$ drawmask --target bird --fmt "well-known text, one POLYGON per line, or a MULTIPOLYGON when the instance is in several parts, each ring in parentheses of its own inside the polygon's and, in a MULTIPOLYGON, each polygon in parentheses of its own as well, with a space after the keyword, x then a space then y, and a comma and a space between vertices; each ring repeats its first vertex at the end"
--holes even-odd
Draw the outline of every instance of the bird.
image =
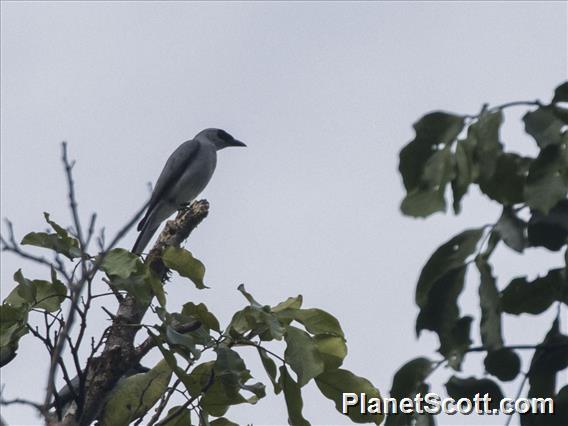
POLYGON ((165 220, 175 212, 192 201, 202 192, 209 182, 216 168, 217 156, 217 151, 229 147, 247 147, 244 143, 236 139, 224 130, 216 128, 208 128, 198 133, 194 138, 183 143, 168 158, 152 192, 145 215, 138 225, 137 229, 140 233, 131 251, 137 255, 141 254, 160 225, 165 220))

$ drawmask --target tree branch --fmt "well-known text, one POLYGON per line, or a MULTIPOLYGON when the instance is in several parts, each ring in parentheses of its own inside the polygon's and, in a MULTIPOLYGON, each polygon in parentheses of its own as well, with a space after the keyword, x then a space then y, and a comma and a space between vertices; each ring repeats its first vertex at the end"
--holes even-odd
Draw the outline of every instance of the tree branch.
POLYGON ((71 162, 69 161, 67 153, 67 144, 64 140, 62 143, 62 161, 64 166, 68 189, 68 193, 69 207, 72 214, 74 224, 77 238, 78 239, 80 248, 82 253, 86 251, 85 242, 83 236, 81 224, 78 212, 78 206, 75 195, 74 182, 72 174, 72 169, 75 165, 75 161, 71 162))
MULTIPOLYGON (((142 215, 148 206, 149 200, 133 217, 129 222, 121 228, 109 245, 95 260, 90 268, 84 270, 80 280, 76 283, 69 286, 71 291, 71 305, 69 308, 67 319, 65 326, 61 331, 63 338, 59 339, 54 351, 49 370, 47 389, 43 406, 47 409, 56 384, 54 378, 57 365, 56 359, 61 356, 65 346, 67 336, 74 323, 76 311, 85 283, 93 279, 94 275, 98 272, 101 265, 109 251, 117 244, 136 223, 142 215)), ((82 253, 81 262, 87 262, 86 253, 82 253)))
MULTIPOLYGON (((134 339, 140 328, 141 321, 149 306, 140 304, 131 296, 127 296, 120 303, 107 337, 104 348, 100 356, 91 358, 85 373, 85 388, 84 397, 79 405, 78 424, 85 425, 90 424, 98 415, 105 394, 113 388, 120 377, 130 368, 138 362, 140 353, 134 348, 134 339)), ((167 246, 179 246, 208 214, 209 206, 207 200, 194 201, 189 208, 179 212, 175 220, 167 222, 156 243, 145 260, 155 274, 159 276, 163 283, 168 271, 161 259, 162 250, 167 246)))
MULTIPOLYGON (((551 344, 523 345, 519 345, 503 346, 502 349, 519 350, 535 350, 539 349, 546 350, 555 350, 564 348, 568 348, 568 343, 560 343, 556 344, 551 344)), ((472 347, 467 349, 464 353, 473 352, 483 352, 491 350, 487 347, 481 346, 476 347, 472 347)))

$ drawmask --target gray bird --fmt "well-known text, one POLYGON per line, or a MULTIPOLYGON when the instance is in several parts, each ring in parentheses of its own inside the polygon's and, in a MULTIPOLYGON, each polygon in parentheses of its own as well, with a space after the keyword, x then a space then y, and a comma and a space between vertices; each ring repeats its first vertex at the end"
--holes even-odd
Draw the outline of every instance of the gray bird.
POLYGON ((162 222, 183 206, 193 201, 206 186, 211 178, 216 166, 217 156, 217 151, 226 147, 237 146, 247 146, 242 142, 238 141, 224 130, 214 128, 210 128, 202 131, 196 135, 194 139, 184 142, 174 151, 167 161, 157 181, 152 193, 145 216, 138 225, 137 231, 141 231, 132 249, 134 254, 141 254, 162 222))

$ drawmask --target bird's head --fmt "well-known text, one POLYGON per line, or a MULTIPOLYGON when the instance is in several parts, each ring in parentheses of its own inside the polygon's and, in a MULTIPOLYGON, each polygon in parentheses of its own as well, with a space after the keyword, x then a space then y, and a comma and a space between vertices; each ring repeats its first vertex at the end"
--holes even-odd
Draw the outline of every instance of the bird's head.
POLYGON ((236 139, 224 130, 215 128, 209 128, 202 131, 196 135, 196 139, 204 139, 214 144, 217 150, 220 150, 227 147, 231 147, 235 146, 240 147, 245 147, 246 145, 242 142, 236 139))

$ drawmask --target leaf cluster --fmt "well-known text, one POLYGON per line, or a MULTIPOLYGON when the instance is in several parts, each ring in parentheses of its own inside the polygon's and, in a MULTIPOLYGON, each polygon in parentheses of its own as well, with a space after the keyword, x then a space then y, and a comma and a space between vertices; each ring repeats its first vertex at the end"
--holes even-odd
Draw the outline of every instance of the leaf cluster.
MULTIPOLYGON (((145 330, 148 337, 136 350, 142 360, 152 349, 160 352, 163 358, 152 368, 127 372, 108 393, 97 417, 100 424, 108 426, 145 422, 163 425, 234 425, 226 416, 231 405, 255 404, 267 394, 263 382, 255 381, 238 348, 255 347, 273 391, 283 395, 288 411, 288 422, 293 425, 309 425, 303 414, 302 387, 313 381, 324 396, 331 400, 341 413, 342 392, 366 393, 380 399, 380 393, 368 380, 340 367, 347 354, 346 338, 338 320, 328 312, 317 308, 304 308, 302 295, 291 297, 272 306, 258 303, 242 284, 237 288, 248 302, 244 308, 234 313, 229 324, 224 327, 204 303, 186 302, 178 313, 170 311, 167 306, 168 296, 163 279, 171 274, 157 275, 149 259, 145 260, 120 247, 92 256, 79 250, 79 241, 45 214, 46 219, 56 233, 30 233, 21 242, 46 249, 72 260, 78 258, 97 267, 96 273, 104 274, 102 281, 110 291, 104 297, 116 296, 121 304, 130 299, 141 313, 150 308, 155 315, 156 323, 128 324, 132 328, 145 330), (169 401, 174 393, 183 395, 185 403, 171 407, 169 401)), ((0 346, 3 365, 15 358, 19 340, 30 331, 46 345, 51 356, 56 343, 51 340, 50 327, 43 336, 30 319, 30 313, 54 317, 54 323, 65 324, 62 305, 69 296, 70 287, 59 280, 55 268, 51 268, 51 281, 33 280, 24 277, 20 269, 13 275, 17 285, 2 303, 0 346)), ((167 268, 193 284, 196 290, 205 290, 205 266, 186 249, 168 246, 160 254, 160 259, 167 268)), ((63 418, 69 403, 80 404, 85 394, 86 370, 78 370, 79 382, 70 379, 66 372, 67 386, 73 394, 69 399, 57 393, 52 411, 45 416, 63 418)), ((352 421, 380 424, 383 418, 381 414, 362 414, 357 410, 351 410, 346 414, 352 421)), ((81 316, 86 316, 86 307, 93 296, 90 286, 83 309, 76 307, 81 316)), ((95 363, 95 346, 86 362, 95 363)), ((78 355, 78 346, 72 346, 73 355, 78 355)))
MULTIPOLYGON (((395 373, 391 395, 400 398, 426 392, 429 386, 426 380, 435 368, 443 364, 459 373, 464 358, 468 352, 485 352, 484 367, 489 377, 480 378, 452 376, 446 384, 447 393, 456 399, 487 393, 496 401, 504 396, 496 381, 511 381, 521 373, 521 361, 516 351, 522 349, 534 349, 532 361, 525 375, 530 385, 528 397, 553 397, 562 416, 568 412, 566 397, 568 386, 556 392, 556 374, 568 366, 568 337, 559 332, 559 315, 541 344, 506 346, 502 331, 502 315, 539 315, 556 303, 559 309, 568 303, 568 141, 568 81, 557 87, 550 103, 532 102, 515 102, 492 108, 485 105, 477 116, 468 116, 439 112, 427 114, 414 125, 416 136, 401 150, 399 168, 407 194, 401 204, 403 214, 415 217, 425 217, 447 209, 447 196, 451 193, 453 209, 457 215, 461 209, 461 202, 471 185, 476 185, 489 199, 502 205, 502 215, 492 224, 466 230, 453 237, 436 249, 422 269, 416 287, 415 299, 419 309, 415 327, 418 335, 424 330, 436 332, 440 343, 438 350, 444 360, 436 361, 421 357, 408 362, 395 373), (531 281, 524 277, 517 277, 503 287, 499 287, 491 263, 491 256, 500 242, 520 256, 528 249, 565 250, 565 264, 551 270, 531 281), (535 107, 522 116, 525 131, 534 141, 539 153, 534 157, 506 151, 500 135, 505 108, 520 105, 535 107), (466 272, 471 266, 477 270, 480 314, 478 325, 481 347, 472 347, 473 316, 461 316, 458 299, 465 285, 466 272), (527 215, 520 214, 526 209, 527 215)), ((434 418, 425 414, 388 416, 387 425, 409 425, 415 421, 433 424, 434 418)), ((522 425, 567 424, 568 417, 541 416, 521 417, 522 425)))

